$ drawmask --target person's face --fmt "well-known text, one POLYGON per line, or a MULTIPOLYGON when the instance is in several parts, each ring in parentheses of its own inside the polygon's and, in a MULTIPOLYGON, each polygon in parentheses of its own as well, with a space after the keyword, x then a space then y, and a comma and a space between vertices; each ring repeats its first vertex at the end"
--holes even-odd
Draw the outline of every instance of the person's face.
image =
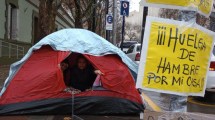
POLYGON ((80 58, 78 61, 78 68, 82 70, 86 68, 87 64, 87 62, 84 58, 80 58))
POLYGON ((61 63, 61 68, 63 71, 67 69, 68 68, 68 64, 66 63, 61 63))

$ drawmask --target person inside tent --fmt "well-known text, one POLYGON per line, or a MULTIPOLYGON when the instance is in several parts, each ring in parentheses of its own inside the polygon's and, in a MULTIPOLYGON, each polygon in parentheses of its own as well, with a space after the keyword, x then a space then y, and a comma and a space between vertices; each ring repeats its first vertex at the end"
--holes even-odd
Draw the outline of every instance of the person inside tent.
POLYGON ((85 57, 81 55, 79 55, 77 59, 76 63, 73 67, 69 68, 69 65, 65 61, 61 63, 61 68, 64 73, 65 82, 66 86, 70 87, 78 93, 80 92, 87 91, 91 90, 91 86, 92 87, 97 75, 103 75, 103 73, 99 70, 94 70, 93 66, 89 63, 85 57))

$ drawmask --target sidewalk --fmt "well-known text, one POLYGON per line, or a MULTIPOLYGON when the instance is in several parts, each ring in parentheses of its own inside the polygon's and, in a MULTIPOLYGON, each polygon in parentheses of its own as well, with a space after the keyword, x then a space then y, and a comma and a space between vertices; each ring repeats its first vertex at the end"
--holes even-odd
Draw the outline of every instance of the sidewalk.
POLYGON ((4 83, 4 82, 8 76, 9 72, 10 65, 0 65, 0 87, 2 87, 4 83))

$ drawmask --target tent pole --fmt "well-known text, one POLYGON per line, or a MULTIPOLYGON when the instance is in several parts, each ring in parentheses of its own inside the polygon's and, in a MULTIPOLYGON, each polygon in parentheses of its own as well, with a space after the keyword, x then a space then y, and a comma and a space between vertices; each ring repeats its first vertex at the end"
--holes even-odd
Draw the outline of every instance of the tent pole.
POLYGON ((74 103, 75 95, 74 97, 75 91, 73 89, 71 93, 72 95, 72 120, 77 120, 75 119, 79 120, 83 120, 83 119, 79 117, 74 114, 74 103))
POLYGON ((72 90, 72 120, 74 120, 74 90, 72 90))

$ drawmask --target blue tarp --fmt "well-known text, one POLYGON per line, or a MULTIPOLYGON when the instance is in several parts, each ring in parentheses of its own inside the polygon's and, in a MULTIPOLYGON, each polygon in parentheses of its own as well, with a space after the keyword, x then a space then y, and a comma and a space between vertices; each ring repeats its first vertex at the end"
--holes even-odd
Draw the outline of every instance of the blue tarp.
POLYGON ((29 58, 33 51, 34 50, 41 48, 41 46, 46 45, 50 45, 54 50, 65 51, 69 51, 76 52, 84 54, 88 54, 96 56, 100 56, 110 54, 116 54, 120 56, 122 60, 133 72, 137 74, 138 70, 138 66, 131 59, 127 57, 127 55, 118 48, 103 38, 96 34, 90 31, 82 29, 65 29, 58 31, 51 34, 45 37, 32 47, 29 50, 25 56, 19 61, 11 65, 9 75, 5 82, 5 83, 1 92, 0 95, 2 95, 6 89, 6 88, 16 73, 25 61, 29 58))

